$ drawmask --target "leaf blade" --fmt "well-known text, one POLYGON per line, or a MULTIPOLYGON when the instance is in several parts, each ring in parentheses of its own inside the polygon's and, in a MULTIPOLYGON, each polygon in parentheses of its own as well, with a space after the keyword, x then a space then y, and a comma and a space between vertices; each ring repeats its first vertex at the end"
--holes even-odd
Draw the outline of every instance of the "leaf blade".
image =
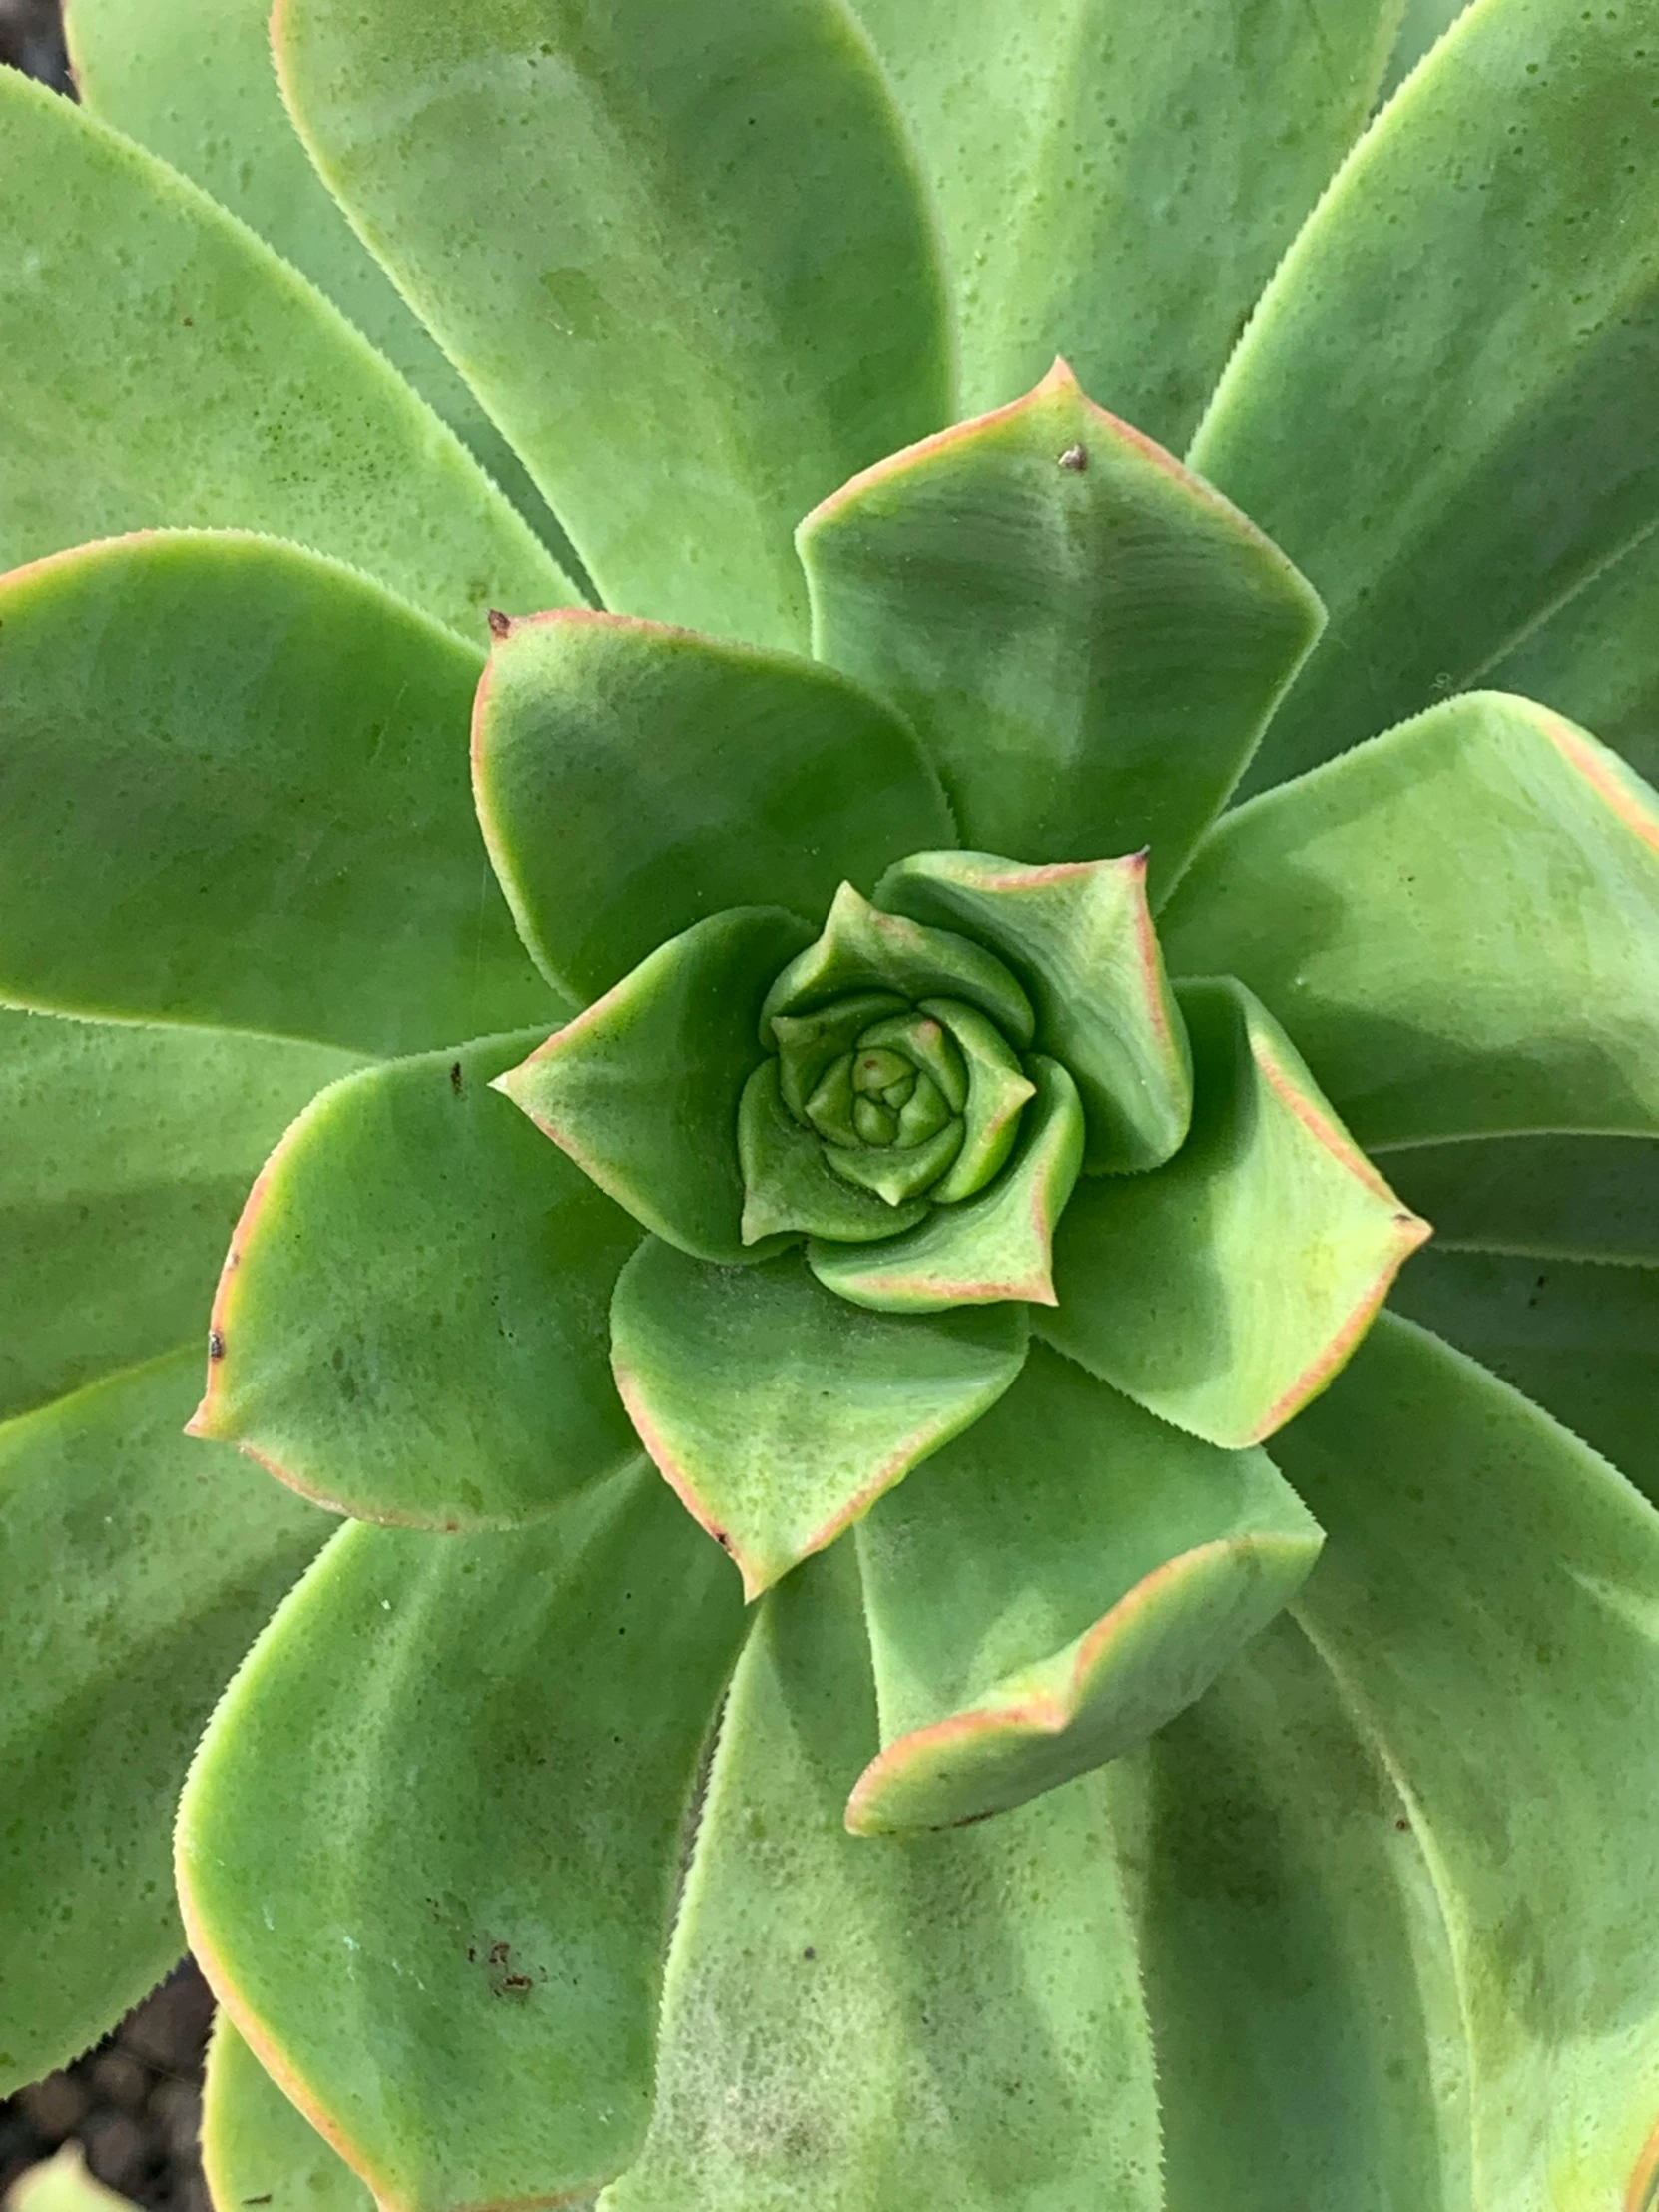
POLYGON ((394 0, 346 16, 307 0, 284 0, 275 38, 284 92, 323 179, 500 424, 565 522, 606 603, 625 611, 788 648, 805 643, 804 604, 787 537, 799 515, 851 472, 944 418, 949 410, 938 277, 918 192, 878 75, 848 19, 819 0, 774 7, 697 4, 667 18, 641 0, 581 25, 528 16, 505 0, 426 7, 415 32, 394 0), (489 165, 452 158, 481 134, 497 152, 489 165))
POLYGON ((402 601, 336 563, 265 538, 221 533, 155 533, 74 550, 0 579, 0 694, 8 724, 0 854, 0 988, 11 1001, 75 1013, 258 1030, 377 1053, 419 1050, 552 1014, 554 1002, 529 963, 489 872, 467 795, 462 744, 479 655, 402 601))
POLYGON ((545 2200, 589 2186, 624 2163, 645 2123, 659 1962, 697 1752, 740 1638, 740 1609, 724 1563, 693 1534, 648 1467, 640 1462, 548 1523, 508 1535, 433 1537, 357 1524, 337 1537, 266 1635, 209 1729, 181 1804, 178 1875, 193 1945, 228 2012, 263 2064, 385 2203, 418 2208, 545 2200), (373 1783, 391 1760, 428 1814, 411 1822, 373 1783), (302 1782, 322 1761, 344 1786, 326 1807, 302 1782), (539 2098, 518 2093, 526 2069, 544 2084, 539 2098))
POLYGON ((1015 1381, 1026 1353, 1024 1308, 965 1309, 929 1319, 868 1313, 819 1286, 795 1254, 752 1269, 715 1269, 649 1239, 621 1273, 612 1307, 613 1364, 619 1388, 644 1445, 689 1512, 736 1560, 751 1600, 811 1553, 829 1544, 917 1463, 978 1417, 1015 1381))
POLYGON ((0 341, 11 364, 0 421, 5 521, 0 564, 7 569, 73 544, 163 525, 246 528, 299 541, 362 569, 465 637, 482 639, 489 604, 563 604, 576 595, 531 532, 452 436, 313 287, 191 184, 72 105, 12 72, 0 86, 0 224, 31 244, 0 290, 0 341))

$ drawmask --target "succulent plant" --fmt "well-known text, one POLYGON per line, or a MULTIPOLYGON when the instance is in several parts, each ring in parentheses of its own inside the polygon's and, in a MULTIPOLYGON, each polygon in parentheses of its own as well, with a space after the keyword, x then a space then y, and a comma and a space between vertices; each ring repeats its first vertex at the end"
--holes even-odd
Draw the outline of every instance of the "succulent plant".
POLYGON ((450 2209, 590 2200, 616 2212, 1021 2207, 1026 2212, 1651 2212, 1659 2182, 1659 1524, 1652 1444, 1659 1118, 1658 539, 1659 6, 1480 0, 1468 11, 1358 0, 1190 8, 728 0, 281 0, 270 73, 259 0, 76 0, 70 29, 88 116, 0 71, 0 975, 4 1344, 0 1344, 0 2083, 28 2079, 94 2038, 177 1954, 168 1829, 190 1937, 220 1999, 204 2145, 217 2204, 450 2209))

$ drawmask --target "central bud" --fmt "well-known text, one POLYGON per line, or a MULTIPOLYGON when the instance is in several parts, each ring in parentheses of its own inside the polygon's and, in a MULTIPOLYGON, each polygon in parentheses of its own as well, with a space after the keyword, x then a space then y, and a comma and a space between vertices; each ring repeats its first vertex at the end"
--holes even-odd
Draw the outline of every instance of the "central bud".
POLYGON ((1035 1089, 991 1020, 967 1002, 941 997, 909 1002, 889 994, 857 992, 807 1015, 778 1015, 771 1021, 779 1057, 781 1095, 791 1114, 823 1141, 825 1162, 835 1175, 895 1207, 926 1194, 934 1204, 955 1202, 982 1188, 1004 1163, 1015 1142, 1022 1107, 1035 1089))
POLYGON ((975 1196, 992 1184, 1013 1156, 1036 1085, 1020 1054, 1031 1044, 1033 1015, 1026 993, 1002 959, 967 937, 877 909, 844 884, 818 939, 777 977, 761 1010, 760 1043, 767 1056, 749 1079, 740 1111, 739 1144, 745 1189, 744 1237, 752 1244, 777 1234, 801 1234, 830 1243, 863 1244, 894 1236, 934 1211, 975 1196))

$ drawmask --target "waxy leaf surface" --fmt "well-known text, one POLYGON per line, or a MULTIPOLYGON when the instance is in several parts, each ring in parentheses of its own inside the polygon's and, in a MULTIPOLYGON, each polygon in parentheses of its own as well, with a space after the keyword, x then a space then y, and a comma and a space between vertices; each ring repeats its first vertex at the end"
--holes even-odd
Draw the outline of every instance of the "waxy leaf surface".
POLYGON ((487 866, 467 793, 463 732, 479 656, 381 587, 298 548, 240 534, 154 533, 73 551, 0 578, 0 709, 7 735, 0 775, 0 991, 14 1001, 86 1014, 187 1021, 303 1037, 374 1053, 416 1050, 553 1016, 555 1005, 522 948, 487 866))
POLYGON ((881 1752, 856 1781, 846 1825, 865 1836, 941 1828, 1002 1812, 1130 1750, 1192 1703, 1292 1596, 1319 1556, 1320 1530, 1261 1451, 1226 1453, 1168 1427, 1039 1344, 1013 1386, 995 1406, 861 1522, 856 1537, 880 1718, 881 1752))
POLYGON ((190 1442, 181 1433, 197 1383, 199 1353, 195 1342, 0 1425, 0 2095, 43 2075, 92 2044, 165 1973, 185 1946, 168 1868, 171 1813, 197 1740, 228 1674, 328 1533, 326 1519, 224 1449, 190 1442))
POLYGON ((197 188, 61 98, 9 70, 0 83, 0 233, 27 244, 0 277, 0 351, 9 366, 0 402, 0 568, 35 559, 69 544, 161 525, 248 528, 299 541, 366 570, 432 616, 482 640, 486 607, 564 604, 577 596, 538 540, 456 440, 321 294, 197 188))
POLYGON ((672 11, 630 0, 597 15, 527 7, 522 0, 428 0, 415 18, 399 0, 341 9, 324 0, 282 0, 274 35, 284 91, 326 183, 513 444, 566 525, 607 605, 777 646, 805 646, 806 598, 789 547, 794 522, 848 475, 949 417, 948 344, 939 276, 919 183, 875 63, 843 10, 827 0, 693 0, 672 11))
POLYGON ((1633 1752, 1659 1734, 1659 1516, 1612 1468, 1508 1387, 1408 1323, 1383 1316, 1345 1377, 1277 1441, 1274 1455, 1330 1533, 1327 1551, 1297 1610, 1400 1786, 1438 1884, 1468 2032, 1474 2203, 1523 2211, 1644 2201, 1639 2161, 1659 2109, 1659 1978, 1652 1902, 1659 1866, 1650 1762, 1633 1752))
POLYGON ((1017 1379, 1027 1347, 1026 1311, 1019 1305, 921 1318, 868 1313, 820 1286, 795 1254, 747 1270, 710 1267, 650 1239, 621 1273, 612 1309, 613 1359, 618 1385, 645 1447, 692 1515, 734 1556, 751 1599, 809 1554, 828 1544, 922 1459, 978 1418, 1017 1379))
POLYGON ((311 279, 454 430, 569 570, 563 535, 511 448, 351 228, 306 156, 280 98, 271 51, 269 0, 77 0, 65 22, 78 96, 88 112, 124 131, 195 181, 311 279))
POLYGON ((609 1375, 607 1315, 616 1275, 641 1236, 637 1225, 488 1085, 532 1040, 523 1034, 371 1069, 326 1091, 292 1127, 259 1178, 236 1231, 214 1306, 206 1392, 191 1431, 237 1443, 301 1493, 358 1517, 441 1529, 501 1527, 532 1519, 631 1456, 636 1446, 609 1375))
POLYGON ((1438 1899, 1406 1806, 1334 1677, 1290 1617, 1281 1616, 1198 1703, 1135 1756, 1107 1770, 1123 1860, 1128 1872, 1159 2076, 1167 2203, 1172 2212, 1224 2205, 1232 2212, 1286 2212, 1290 2206, 1361 2212, 1484 2212, 1495 2202, 1471 2193, 1463 2022, 1438 1899))
POLYGON ((1074 1191, 1083 1158, 1084 1124, 1076 1086, 1060 1063, 1035 1056, 1027 1062, 1037 1090, 1023 1111, 1015 1150, 997 1177, 972 1197, 935 1208, 916 1228, 877 1245, 840 1245, 814 1238, 807 1254, 814 1274, 841 1298, 882 1313, 922 1314, 1012 1300, 1054 1304, 1051 1264, 1055 1224, 1074 1191))
POLYGON ((740 1639, 741 1606, 731 1574, 641 1460, 533 1530, 446 1538, 356 1524, 339 1534, 257 1646, 210 1727, 180 1809, 179 1880, 193 1946, 227 2010, 264 2065, 371 2188, 380 2205, 422 2211, 560 2200, 618 2171, 642 2137, 649 2099, 662 1957, 697 1755, 740 1639))
POLYGON ((1659 1508, 1659 1438, 1655 1434, 1654 1407, 1659 1400, 1659 1271, 1652 1267, 1611 1266, 1472 1251, 1441 1252, 1434 1248, 1396 1289, 1390 1305, 1456 1346, 1509 1382, 1604 1455, 1659 1508))
POLYGON ((648 1229, 696 1257, 729 1264, 752 1256, 742 1237, 743 1194, 737 1147, 738 1114, 745 1085, 757 1064, 761 1006, 770 985, 812 932, 782 908, 740 908, 707 918, 670 940, 497 1084, 586 1174, 648 1229))
POLYGON ((1041 374, 1058 345, 1104 402, 1169 444, 1185 441, 1264 281, 1364 120, 1382 73, 1399 6, 1390 0, 1198 0, 1177 10, 1121 7, 1096 0, 856 0, 886 65, 936 191, 955 284, 965 411, 1003 403, 1041 374))
POLYGON ((353 1056, 330 1049, 192 1029, 83 1022, 0 1009, 0 1419, 32 1410, 111 1372, 202 1340, 213 1283, 250 1184, 282 1128, 320 1087, 359 1065, 353 1056))
POLYGON ((1060 362, 1028 397, 881 461, 809 514, 797 537, 812 593, 815 652, 895 703, 913 723, 947 788, 964 845, 1030 862, 1085 859, 1150 846, 1154 903, 1165 893, 1251 756, 1263 725, 1319 632, 1323 614, 1311 587, 1249 521, 1158 446, 1093 405, 1060 362))
POLYGON ((1085 1181, 1060 1222, 1053 1251, 1057 1302, 1036 1324, 1046 1339, 1152 1412, 1219 1445, 1238 1447, 1267 1438, 1331 1380, 1368 1326, 1403 1261, 1428 1234, 1355 1146, 1279 1025, 1250 993, 1229 980, 1178 986, 1194 1055, 1195 1107, 1192 1133, 1177 1159, 1149 1176, 1085 1181))
POLYGON ((848 681, 812 663, 616 617, 567 613, 515 624, 495 646, 477 699, 473 743, 477 806, 492 856, 525 940, 546 972, 581 997, 602 991, 669 936, 726 907, 779 903, 816 918, 848 876, 868 890, 891 860, 953 834, 938 784, 899 717, 848 681))
POLYGON ((1163 1163, 1185 1139, 1191 1112, 1191 1066, 1180 1014, 1171 994, 1145 896, 1146 855, 1027 869, 978 853, 921 853, 888 870, 876 893, 883 906, 935 925, 958 928, 993 949, 1013 968, 1034 1002, 1036 1048, 1061 1061, 1079 1088, 1086 1119, 1085 1167, 1092 1172, 1137 1172, 1163 1163))
POLYGON ((1153 2070, 1129 1925, 1115 1875, 1102 1786, 1097 1778, 966 1833, 894 1844, 849 1838, 841 1821, 846 1792, 874 1738, 875 1714, 850 1547, 842 1546, 768 1597, 733 1683, 669 1965, 655 2106, 642 2160, 601 2198, 605 2212, 763 2212, 822 2201, 827 2173, 847 2212, 947 2203, 956 2212, 1069 2212, 1109 2204, 1114 2212, 1161 2212, 1153 2070))
POLYGON ((269 2205, 272 2212, 372 2212, 373 2200, 367 2188, 265 2072, 227 2014, 221 2010, 215 2021, 204 2075, 201 2141, 203 2169, 217 2212, 235 2212, 250 2205, 269 2205))
POLYGON ((1642 1137, 1520 1134, 1489 1139, 1404 1147, 1380 1154, 1379 1163, 1407 1204, 1434 1223, 1436 1251, 1473 1249, 1505 1254, 1659 1266, 1659 1139, 1642 1137))
POLYGON ((1659 512, 1659 422, 1648 402, 1659 363, 1659 7, 1650 0, 1587 9, 1577 0, 1495 0, 1467 11, 1360 143, 1278 269, 1212 400, 1189 455, 1313 580, 1332 612, 1327 641, 1270 732, 1250 777, 1253 790, 1292 775, 1481 676, 1518 636, 1651 524, 1659 512))
POLYGON ((1234 973, 1280 1017, 1361 1144, 1388 1144, 1527 1130, 1659 1131, 1659 800, 1608 750, 1548 711, 1499 693, 1453 700, 1232 814, 1212 831, 1160 926, 1172 973, 1234 973))

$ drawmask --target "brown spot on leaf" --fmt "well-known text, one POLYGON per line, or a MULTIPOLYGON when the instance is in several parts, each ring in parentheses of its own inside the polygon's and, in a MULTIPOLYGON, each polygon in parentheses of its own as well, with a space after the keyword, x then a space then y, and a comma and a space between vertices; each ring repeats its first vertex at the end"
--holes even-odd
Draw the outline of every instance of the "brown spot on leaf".
POLYGON ((1057 461, 1062 470, 1075 473, 1085 472, 1088 466, 1088 456, 1086 448, 1081 443, 1075 443, 1064 450, 1057 461))
POLYGON ((209 1333, 208 1348, 210 1361, 217 1362, 224 1358, 226 1349, 225 1339, 222 1331, 214 1327, 209 1333))
POLYGON ((463 1088, 463 1074, 462 1063, 457 1060, 451 1064, 449 1071, 449 1078, 451 1089, 456 1096, 460 1096, 463 1088))
POLYGON ((489 608, 486 617, 489 630, 492 638, 502 639, 509 635, 512 625, 511 618, 499 609, 489 608))

